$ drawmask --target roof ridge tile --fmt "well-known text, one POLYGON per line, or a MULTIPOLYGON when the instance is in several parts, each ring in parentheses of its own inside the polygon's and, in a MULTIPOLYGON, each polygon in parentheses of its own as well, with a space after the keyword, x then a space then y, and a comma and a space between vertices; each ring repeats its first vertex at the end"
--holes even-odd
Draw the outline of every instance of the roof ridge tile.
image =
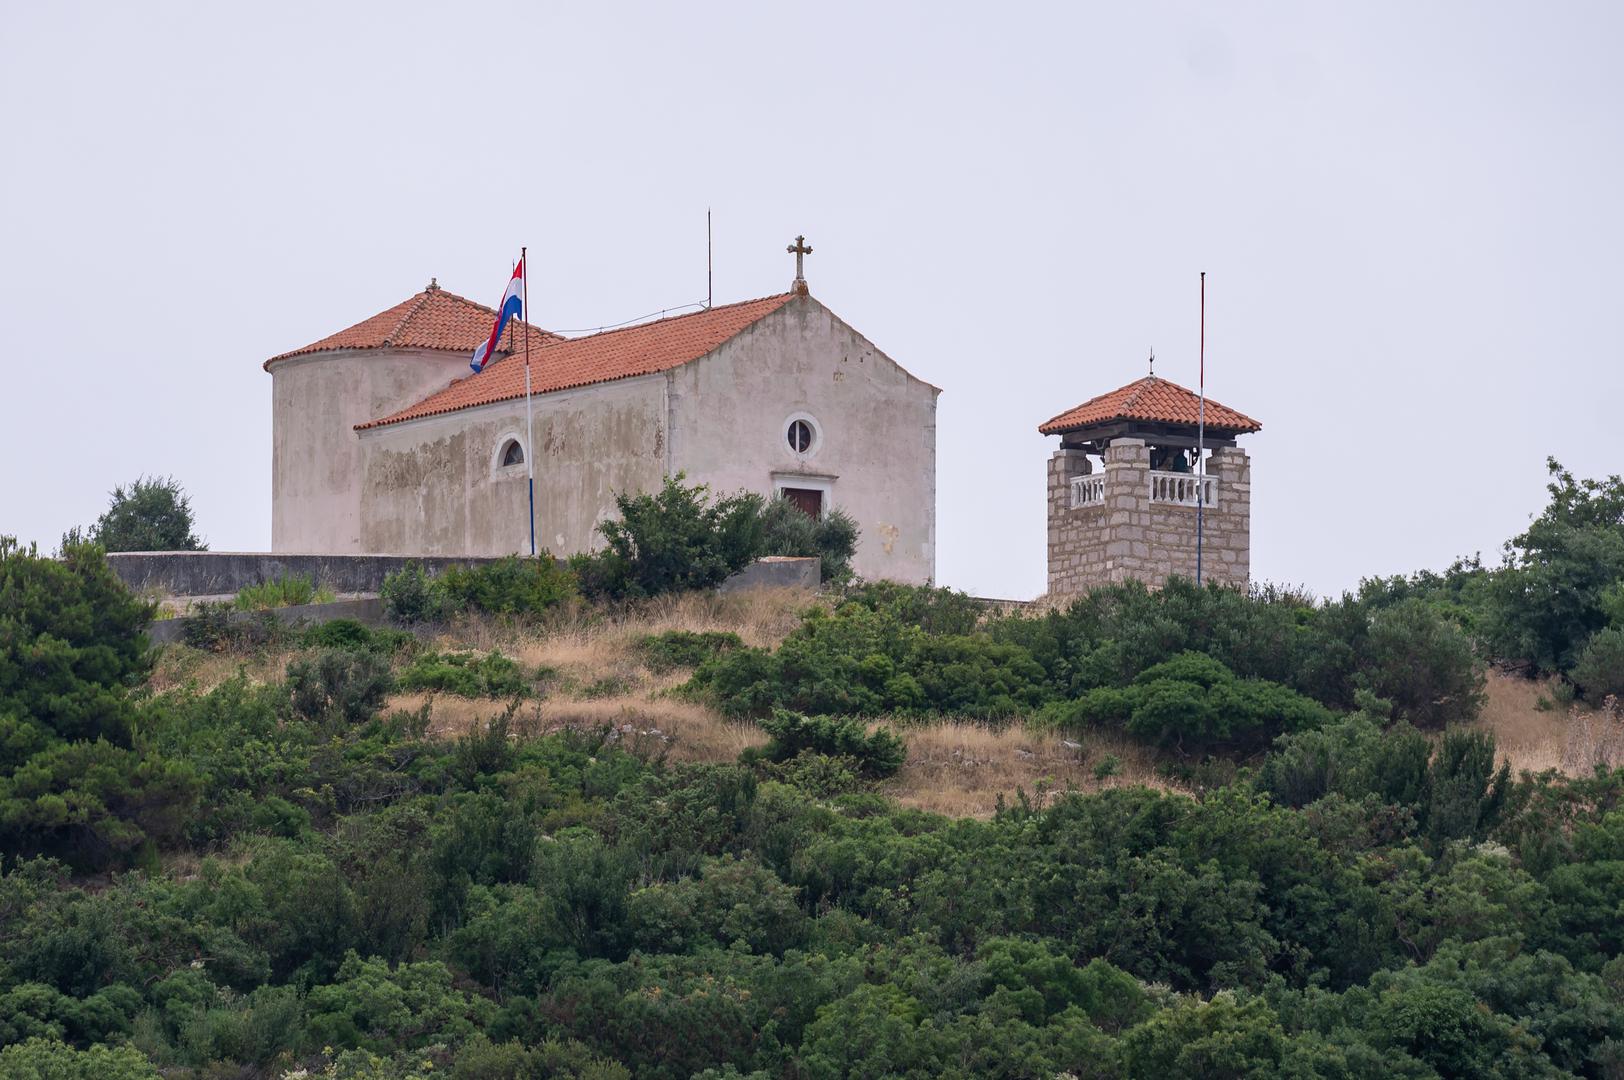
MULTIPOLYGON (((1178 384, 1151 374, 1104 394, 1099 395, 1038 425, 1042 434, 1061 434, 1081 428, 1117 420, 1128 420, 1196 426, 1201 418, 1201 399, 1197 394, 1178 384)), ((1243 433, 1261 430, 1261 423, 1208 397, 1205 401, 1205 424, 1210 429, 1243 433)))

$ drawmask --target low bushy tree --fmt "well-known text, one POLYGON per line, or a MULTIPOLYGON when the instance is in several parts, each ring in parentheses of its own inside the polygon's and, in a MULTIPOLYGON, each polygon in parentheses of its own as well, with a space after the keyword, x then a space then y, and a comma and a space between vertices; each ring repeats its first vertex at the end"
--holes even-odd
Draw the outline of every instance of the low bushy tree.
POLYGON ((788 761, 807 751, 825 755, 852 759, 863 774, 871 778, 882 778, 895 774, 906 760, 906 747, 902 740, 888 729, 881 726, 870 733, 862 721, 848 718, 808 717, 776 708, 772 715, 761 720, 761 726, 772 737, 760 754, 768 760, 778 762, 788 761))
MULTIPOLYGON (((206 551, 206 545, 195 535, 193 515, 188 497, 177 481, 169 477, 140 477, 128 486, 120 485, 111 492, 109 507, 90 528, 85 538, 111 552, 142 551, 206 551)), ((65 548, 79 538, 71 532, 64 540, 65 548)))
POLYGON ((1592 636, 1577 656, 1570 677, 1588 700, 1599 705, 1610 695, 1624 700, 1624 626, 1608 626, 1592 636))
POLYGON ((1333 718, 1329 710, 1310 699, 1274 682, 1237 678, 1224 664, 1202 653, 1187 652, 1141 672, 1126 688, 1099 688, 1058 709, 1058 718, 1064 725, 1084 727, 1119 727, 1141 740, 1188 749, 1257 746, 1282 733, 1321 727, 1333 718))
POLYGON ((683 473, 667 478, 660 491, 652 494, 616 495, 618 518, 605 521, 598 526, 606 547, 592 554, 576 556, 570 561, 587 596, 615 599, 655 596, 667 592, 713 588, 761 554, 764 538, 761 497, 747 492, 713 498, 707 485, 685 485, 683 473))
POLYGON ((1624 478, 1614 474, 1604 480, 1578 479, 1552 458, 1548 464, 1550 503, 1525 532, 1506 543, 1506 565, 1492 575, 1487 591, 1484 633, 1487 647, 1497 658, 1523 660, 1546 672, 1570 670, 1586 642, 1608 623, 1608 599, 1624 580, 1624 478))

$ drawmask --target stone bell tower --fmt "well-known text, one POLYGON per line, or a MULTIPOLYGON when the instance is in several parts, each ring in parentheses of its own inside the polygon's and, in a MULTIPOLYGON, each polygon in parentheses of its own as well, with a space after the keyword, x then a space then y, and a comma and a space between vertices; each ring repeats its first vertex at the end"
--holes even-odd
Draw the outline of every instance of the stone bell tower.
POLYGON ((1262 424, 1209 398, 1205 403, 1205 462, 1198 460, 1200 401, 1196 393, 1152 375, 1070 409, 1039 426, 1040 433, 1062 437, 1048 464, 1048 592, 1051 597, 1073 596, 1100 585, 1136 579, 1158 588, 1174 575, 1192 580, 1200 579, 1243 588, 1248 584, 1250 556, 1249 456, 1235 444, 1238 435, 1259 431, 1262 424))

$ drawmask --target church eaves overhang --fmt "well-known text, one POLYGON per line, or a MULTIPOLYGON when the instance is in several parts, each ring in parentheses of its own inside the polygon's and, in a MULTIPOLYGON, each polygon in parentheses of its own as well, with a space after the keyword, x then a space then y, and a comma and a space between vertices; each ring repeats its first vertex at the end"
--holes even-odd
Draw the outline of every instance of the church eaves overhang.
MULTIPOLYGON (((266 371, 279 361, 312 353, 347 350, 422 349, 470 354, 489 337, 495 314, 495 310, 447 291, 432 282, 425 290, 370 318, 306 346, 272 357, 262 365, 266 371)), ((522 351, 527 333, 532 350, 566 340, 560 336, 514 319, 505 331, 498 351, 522 351)))
MULTIPOLYGON (((557 339, 531 349, 532 393, 541 394, 665 371, 701 358, 796 298, 792 292, 707 309, 573 339, 557 339)), ((355 426, 358 431, 525 397, 525 368, 520 351, 492 362, 481 372, 462 379, 418 403, 386 417, 355 426)))
MULTIPOLYGON (((1175 383, 1153 376, 1148 376, 1111 392, 1091 399, 1044 422, 1038 429, 1041 434, 1066 434, 1120 422, 1163 425, 1194 430, 1200 419, 1200 399, 1197 394, 1175 383)), ((1261 431, 1261 423, 1208 397, 1205 402, 1205 426, 1210 432, 1232 435, 1261 431)))

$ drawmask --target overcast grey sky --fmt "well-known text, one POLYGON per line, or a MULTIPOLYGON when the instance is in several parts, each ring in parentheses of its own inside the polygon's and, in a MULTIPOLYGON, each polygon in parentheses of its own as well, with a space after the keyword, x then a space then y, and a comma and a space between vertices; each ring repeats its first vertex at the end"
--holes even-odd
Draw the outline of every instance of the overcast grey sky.
POLYGON ((1039 421, 1141 375, 1153 345, 1159 374, 1195 385, 1198 272, 1208 271, 1208 392, 1265 423, 1245 444, 1253 455, 1253 576, 1332 592, 1371 574, 1442 566, 1458 553, 1493 552, 1541 506, 1547 454, 1588 476, 1619 471, 1624 391, 1624 145, 1623 6, 1615 3, 1077 4, 44 4, 8 0, 0 30, 0 315, 8 360, 0 403, 0 529, 52 548, 65 528, 94 519, 115 483, 171 473, 191 492, 202 532, 216 550, 269 546, 270 382, 260 362, 384 310, 429 282, 493 304, 521 243, 531 246, 533 321, 563 330, 606 324, 705 296, 704 209, 714 207, 718 302, 782 292, 793 274, 785 243, 805 232, 813 293, 916 375, 939 385, 938 571, 941 582, 987 595, 1030 596, 1044 588, 1044 439, 1039 421))

